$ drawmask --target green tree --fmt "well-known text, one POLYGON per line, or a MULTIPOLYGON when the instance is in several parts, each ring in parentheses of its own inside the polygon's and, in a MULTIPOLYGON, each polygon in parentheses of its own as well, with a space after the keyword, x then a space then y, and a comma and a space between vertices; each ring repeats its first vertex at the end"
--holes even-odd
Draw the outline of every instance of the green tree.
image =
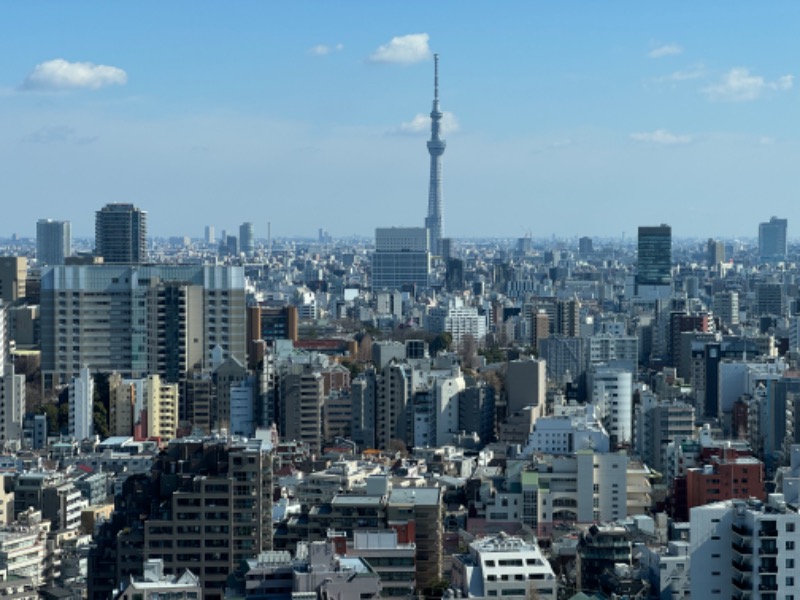
POLYGON ((110 407, 110 396, 109 375, 106 373, 96 373, 93 375, 94 383, 93 412, 93 421, 95 433, 103 438, 108 437, 110 433, 109 419, 110 407))
POLYGON ((430 355, 435 356, 441 351, 450 351, 452 344, 452 335, 448 332, 444 332, 437 335, 431 342, 429 347, 430 355))

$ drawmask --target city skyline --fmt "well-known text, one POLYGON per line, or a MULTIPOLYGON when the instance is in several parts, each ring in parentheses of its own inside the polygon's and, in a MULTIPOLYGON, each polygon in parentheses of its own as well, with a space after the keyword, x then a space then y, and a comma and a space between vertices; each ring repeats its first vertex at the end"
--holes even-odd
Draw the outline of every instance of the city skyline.
POLYGON ((453 238, 579 236, 634 237, 637 225, 669 223, 677 237, 756 237, 758 225, 774 215, 788 218, 792 240, 793 165, 800 159, 791 56, 799 49, 791 28, 800 9, 786 1, 763 6, 646 7, 627 2, 606 8, 579 2, 578 8, 511 2, 490 13, 477 4, 312 6, 303 2, 290 5, 244 3, 223 9, 211 3, 160 8, 159 19, 130 7, 91 3, 72 8, 50 3, 45 14, 26 5, 9 6, 0 29, 0 47, 7 59, 0 73, 0 174, 7 203, 26 207, 5 216, 0 236, 33 237, 39 218, 71 221, 75 238, 91 236, 94 211, 109 202, 132 203, 148 212, 151 234, 200 236, 205 224, 235 232, 241 221, 253 221, 257 239, 265 237, 268 221, 274 237, 311 237, 321 227, 338 237, 370 234, 378 225, 418 226, 426 214, 430 158, 422 155, 430 127, 430 77, 434 52, 447 61, 441 84, 443 137, 448 138, 446 235, 453 238))

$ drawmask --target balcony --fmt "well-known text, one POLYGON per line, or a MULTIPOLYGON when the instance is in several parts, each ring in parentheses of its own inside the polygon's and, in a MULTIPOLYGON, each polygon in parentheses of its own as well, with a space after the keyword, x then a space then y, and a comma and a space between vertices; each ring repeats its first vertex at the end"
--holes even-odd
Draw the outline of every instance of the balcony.
POLYGON ((734 541, 732 544, 732 549, 739 554, 744 555, 748 555, 752 554, 752 547, 748 544, 738 542, 734 541))
POLYGON ((733 559, 732 564, 733 568, 738 571, 744 573, 750 573, 752 568, 750 562, 748 561, 737 559, 733 559))
POLYGON ((776 528, 761 528, 758 533, 759 537, 764 538, 778 538, 778 532, 776 528))
POLYGON ((759 554, 763 556, 777 556, 778 552, 777 545, 769 544, 771 545, 762 545, 759 549, 759 554))
POLYGON ((759 591, 778 591, 778 586, 777 582, 761 582, 758 587, 759 591))
POLYGON ((750 592, 751 590, 751 582, 747 579, 744 578, 740 579, 735 578, 731 581, 735 590, 738 590, 750 592))
POLYGON ((764 564, 763 563, 759 566, 758 571, 760 574, 778 574, 778 567, 776 563, 772 563, 764 564))
POLYGON ((752 533, 744 524, 740 524, 734 523, 732 527, 732 531, 737 534, 743 537, 751 537, 752 533))

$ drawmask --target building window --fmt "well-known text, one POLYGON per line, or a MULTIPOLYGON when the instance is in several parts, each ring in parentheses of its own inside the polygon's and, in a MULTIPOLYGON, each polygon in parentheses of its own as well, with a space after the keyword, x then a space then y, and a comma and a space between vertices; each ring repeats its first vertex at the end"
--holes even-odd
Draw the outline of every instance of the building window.
POLYGON ((795 545, 794 541, 790 541, 787 541, 785 545, 786 546, 786 550, 793 550, 795 549, 795 545))

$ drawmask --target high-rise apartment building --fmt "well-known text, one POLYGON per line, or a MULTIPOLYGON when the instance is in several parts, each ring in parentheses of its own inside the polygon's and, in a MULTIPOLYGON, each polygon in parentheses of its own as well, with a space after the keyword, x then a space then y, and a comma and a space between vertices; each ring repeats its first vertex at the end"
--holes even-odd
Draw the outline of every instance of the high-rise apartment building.
POLYGON ((590 374, 590 384, 592 401, 598 408, 604 424, 615 446, 625 446, 630 444, 633 440, 632 430, 633 426, 633 382, 632 373, 626 370, 603 365, 595 365, 590 374))
POLYGON ((428 287, 430 272, 430 255, 429 230, 425 228, 393 228, 376 228, 376 249, 372 257, 372 286, 373 290, 388 289, 400 289, 405 286, 428 287))
POLYGON ((787 232, 788 220, 778 218, 773 216, 769 222, 759 223, 759 255, 762 260, 782 260, 786 258, 787 250, 787 232))
POLYGON ((322 436, 322 409, 325 397, 322 376, 310 364, 300 365, 291 365, 288 371, 280 377, 280 422, 279 431, 282 437, 288 440, 293 440, 305 442, 313 454, 318 454, 321 448, 322 436))
POLYGON ((43 382, 47 387, 66 382, 83 367, 89 367, 92 371, 117 372, 127 378, 140 378, 150 374, 159 374, 171 383, 178 381, 182 374, 194 368, 211 366, 214 352, 243 361, 246 355, 244 274, 242 267, 204 266, 158 266, 82 265, 50 267, 43 269, 41 283, 41 338, 43 382))
POLYGON ((39 265, 57 265, 64 264, 66 258, 72 255, 72 247, 71 224, 69 221, 56 221, 49 219, 40 219, 37 223, 37 258, 39 265))
POLYGON ((239 231, 239 243, 241 252, 250 255, 254 250, 254 228, 252 222, 246 222, 241 224, 239 231))
POLYGON ((131 204, 111 203, 96 212, 95 229, 95 255, 103 257, 105 263, 118 263, 135 264, 145 262, 147 257, 146 236, 146 212, 139 209, 131 204))
POLYGON ((88 368, 82 368, 79 375, 73 379, 69 389, 69 433, 75 441, 82 441, 90 438, 94 435, 93 418, 94 380, 88 368))
POLYGON ((782 494, 770 494, 766 503, 758 501, 729 500, 692 508, 690 520, 690 575, 691 596, 713 599, 783 599, 793 597, 798 589, 796 548, 800 547, 800 516, 795 505, 787 503, 782 494))
POLYGON ((215 229, 213 225, 207 225, 205 228, 205 243, 208 245, 214 244, 216 240, 215 239, 215 229))
MULTIPOLYGON (((163 559, 165 571, 179 574, 188 568, 200 578, 205 600, 222 600, 227 577, 246 559, 255 557, 272 548, 272 458, 269 443, 261 439, 241 440, 204 440, 172 440, 160 457, 150 476, 152 483, 135 510, 120 511, 105 526, 119 541, 107 543, 101 534, 98 544, 99 549, 90 560, 89 598, 110 597, 100 591, 109 578, 117 587, 124 576, 117 576, 123 569, 132 569, 125 563, 128 552, 146 559, 163 559), (117 543, 126 551, 107 551, 117 543), (149 518, 141 520, 143 511, 149 518)), ((119 504, 137 500, 136 494, 128 494, 119 504)), ((140 476, 136 484, 145 483, 140 476)))
POLYGON ((443 216, 442 175, 442 162, 441 158, 445 151, 446 143, 440 136, 441 132, 441 122, 443 115, 439 106, 438 83, 438 55, 434 55, 435 66, 434 97, 431 115, 431 138, 427 143, 428 151, 430 155, 430 174, 429 185, 428 214, 425 220, 425 226, 430 234, 430 250, 435 255, 439 255, 441 241, 444 235, 443 216))
POLYGON ((636 278, 636 292, 638 296, 649 288, 670 288, 672 280, 671 273, 672 260, 671 245, 671 226, 663 225, 653 227, 643 226, 638 228, 638 260, 636 278))

